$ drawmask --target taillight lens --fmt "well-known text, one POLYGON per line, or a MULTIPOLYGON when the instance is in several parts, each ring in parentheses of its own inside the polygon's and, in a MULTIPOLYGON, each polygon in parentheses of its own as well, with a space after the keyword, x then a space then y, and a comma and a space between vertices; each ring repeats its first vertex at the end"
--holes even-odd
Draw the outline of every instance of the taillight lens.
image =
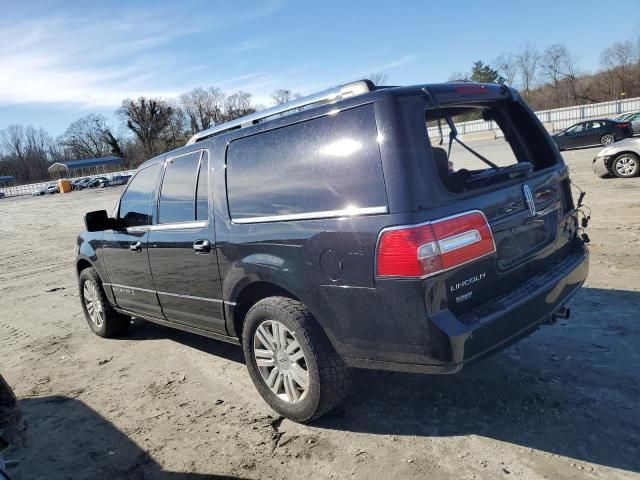
POLYGON ((618 128, 626 128, 630 127, 630 123, 620 123, 616 125, 618 128))
POLYGON ((376 275, 380 277, 422 277, 439 273, 495 252, 495 245, 489 225, 481 212, 475 211, 415 226, 393 227, 382 232, 379 239, 377 250, 376 275))

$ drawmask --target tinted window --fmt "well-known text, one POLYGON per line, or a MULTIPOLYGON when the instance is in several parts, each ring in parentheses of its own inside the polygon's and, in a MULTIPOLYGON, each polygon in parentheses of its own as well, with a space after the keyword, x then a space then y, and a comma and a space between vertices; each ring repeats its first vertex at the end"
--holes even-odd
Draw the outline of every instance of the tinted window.
POLYGON ((367 207, 386 207, 387 201, 382 172, 373 107, 369 105, 311 120, 233 141, 228 147, 227 160, 227 177, 229 206, 232 219, 296 214, 304 214, 367 207))
POLYGON ((195 217, 195 196, 196 178, 199 160, 201 152, 199 151, 171 159, 167 163, 161 189, 159 205, 159 223, 170 223, 194 221, 195 217))
POLYGON ((208 157, 206 152, 204 152, 201 161, 198 179, 196 197, 196 220, 208 220, 208 157))
POLYGON ((156 182, 159 164, 155 164, 144 169, 138 172, 129 183, 127 188, 120 201, 119 213, 118 218, 121 219, 126 227, 135 226, 148 225, 151 221, 151 200, 153 195, 156 182))

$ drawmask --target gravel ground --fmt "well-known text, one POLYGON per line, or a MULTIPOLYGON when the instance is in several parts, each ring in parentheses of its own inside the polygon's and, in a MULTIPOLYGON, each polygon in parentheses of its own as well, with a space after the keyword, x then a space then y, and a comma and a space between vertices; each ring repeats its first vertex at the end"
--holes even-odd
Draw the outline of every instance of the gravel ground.
MULTIPOLYGON (((280 419, 259 399, 243 366, 241 348, 146 323, 137 324, 125 338, 105 341, 91 334, 81 312, 73 266, 73 247, 85 211, 111 207, 122 188, 58 195, 0 200, 0 370, 17 392, 28 426, 25 447, 5 450, 5 458, 18 462, 9 470, 15 479, 148 479, 289 478, 570 479, 640 479, 640 323, 640 180, 598 179, 589 169, 597 148, 564 153, 574 181, 587 191, 586 203, 593 209, 590 229, 591 272, 586 286, 572 302, 572 318, 553 327, 544 327, 524 341, 454 376, 433 376, 357 371, 353 392, 340 409, 310 427, 280 419)), ((485 153, 504 148, 504 144, 485 145, 485 153)))

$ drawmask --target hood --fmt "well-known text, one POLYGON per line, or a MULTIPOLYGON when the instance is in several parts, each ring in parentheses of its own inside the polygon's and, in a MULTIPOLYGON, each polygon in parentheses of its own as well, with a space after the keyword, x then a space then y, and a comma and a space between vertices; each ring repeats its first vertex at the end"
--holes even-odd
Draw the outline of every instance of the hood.
POLYGON ((640 155, 640 138, 628 138, 615 142, 599 151, 598 156, 611 155, 623 151, 630 150, 635 152, 640 155))

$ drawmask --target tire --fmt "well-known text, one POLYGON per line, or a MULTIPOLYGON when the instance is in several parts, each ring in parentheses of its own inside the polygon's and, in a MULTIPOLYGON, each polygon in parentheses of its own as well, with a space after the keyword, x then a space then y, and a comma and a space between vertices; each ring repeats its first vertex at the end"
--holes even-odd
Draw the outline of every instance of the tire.
POLYGON ((606 146, 610 145, 615 142, 615 138, 613 134, 608 133, 603 135, 602 135, 600 139, 600 143, 602 146, 606 146))
POLYGON ((611 170, 616 177, 623 178, 628 178, 638 176, 640 172, 640 159, 637 154, 629 153, 622 153, 616 157, 612 163, 611 170))
POLYGON ((113 309, 106 296, 99 276, 93 266, 85 269, 80 273, 79 280, 79 289, 82 308, 88 324, 92 331, 97 335, 104 338, 110 338, 119 336, 127 332, 131 324, 131 317, 120 314, 113 309))
POLYGON ((310 312, 301 302, 283 297, 268 297, 256 303, 247 313, 242 334, 244 355, 250 377, 261 396, 274 411, 293 421, 303 423, 312 421, 327 413, 342 401, 349 392, 350 382, 350 371, 336 352, 310 312))

